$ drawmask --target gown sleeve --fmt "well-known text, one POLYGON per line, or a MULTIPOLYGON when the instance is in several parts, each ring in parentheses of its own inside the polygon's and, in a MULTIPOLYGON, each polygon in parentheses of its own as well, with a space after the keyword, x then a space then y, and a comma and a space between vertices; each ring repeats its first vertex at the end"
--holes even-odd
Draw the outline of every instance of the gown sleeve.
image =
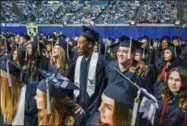
POLYGON ((38 115, 38 110, 36 104, 36 102, 34 98, 36 94, 36 85, 28 85, 26 91, 25 106, 25 114, 24 125, 28 125, 33 126, 37 125, 38 121, 37 118, 38 120, 37 113, 38 115))

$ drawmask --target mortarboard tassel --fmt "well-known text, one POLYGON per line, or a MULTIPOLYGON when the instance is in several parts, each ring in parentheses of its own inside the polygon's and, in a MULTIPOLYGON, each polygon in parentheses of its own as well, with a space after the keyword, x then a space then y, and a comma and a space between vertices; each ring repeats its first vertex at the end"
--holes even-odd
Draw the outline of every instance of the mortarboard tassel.
POLYGON ((7 60, 6 66, 7 70, 7 74, 9 87, 13 86, 12 85, 12 81, 10 76, 9 65, 10 60, 7 60))
POLYGON ((137 116, 138 108, 139 105, 141 101, 140 98, 141 91, 140 88, 137 92, 137 96, 134 101, 133 110, 132 114, 131 125, 135 125, 137 116))
POLYGON ((130 38, 130 43, 128 55, 128 59, 130 59, 131 55, 131 51, 132 43, 132 38, 130 38))
POLYGON ((47 93, 47 114, 51 114, 51 108, 50 103, 50 99, 49 86, 49 78, 47 78, 46 81, 46 85, 47 89, 46 87, 47 93))
POLYGON ((67 54, 66 52, 67 56, 67 60, 70 61, 69 54, 69 46, 68 41, 70 40, 67 40, 67 54))
POLYGON ((145 59, 145 49, 143 49, 142 59, 145 59))
POLYGON ((176 46, 174 48, 174 53, 175 57, 177 57, 176 46))
POLYGON ((50 79, 54 78, 55 74, 52 74, 51 76, 46 79, 46 86, 47 100, 47 114, 51 114, 51 110, 50 101, 50 92, 49 83, 49 79, 50 79))
POLYGON ((8 47, 7 42, 7 38, 5 36, 5 43, 6 49, 5 47, 6 51, 7 53, 8 51, 8 47))

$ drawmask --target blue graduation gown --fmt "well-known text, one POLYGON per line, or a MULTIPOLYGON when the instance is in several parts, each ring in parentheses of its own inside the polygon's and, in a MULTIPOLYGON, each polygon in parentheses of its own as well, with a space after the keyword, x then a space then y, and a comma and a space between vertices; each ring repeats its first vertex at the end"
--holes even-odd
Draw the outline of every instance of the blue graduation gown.
MULTIPOLYGON (((34 98, 36 94, 36 85, 27 85, 26 93, 25 102, 25 110, 24 121, 24 125, 36 126, 38 123, 38 116, 37 118, 38 110, 36 104, 36 102, 34 98)), ((6 125, 8 124, 4 124, 4 121, 3 116, 0 112, 0 125, 6 125)))

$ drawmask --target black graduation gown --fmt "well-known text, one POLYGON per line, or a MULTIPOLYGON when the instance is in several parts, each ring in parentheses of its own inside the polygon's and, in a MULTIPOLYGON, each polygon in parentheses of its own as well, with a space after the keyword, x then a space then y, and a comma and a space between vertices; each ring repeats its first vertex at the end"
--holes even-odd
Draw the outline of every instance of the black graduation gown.
MULTIPOLYGON (((105 68, 105 64, 104 59, 102 55, 99 55, 99 57, 97 63, 95 85, 95 92, 90 98, 88 95, 87 90, 86 92, 87 87, 87 83, 86 85, 88 74, 88 70, 90 62, 90 58, 89 60, 85 62, 84 59, 85 61, 84 57, 83 60, 81 62, 81 66, 80 73, 81 71, 80 82, 80 93, 78 97, 76 102, 79 104, 83 105, 82 106, 85 110, 88 118, 89 118, 88 116, 94 112, 99 108, 101 95, 105 87, 106 82, 105 75, 105 71, 104 73, 105 68), (85 94, 81 95, 81 91, 85 92, 83 93, 85 94)), ((67 76, 70 80, 74 82, 74 76, 76 61, 71 64, 70 65, 68 71, 67 76)))
POLYGON ((157 49, 153 49, 152 51, 153 53, 152 57, 153 55, 153 64, 154 62, 153 66, 154 64, 157 68, 160 64, 159 63, 161 56, 161 52, 162 54, 161 50, 157 49))
POLYGON ((65 71, 61 72, 63 71, 59 71, 61 70, 59 69, 54 65, 49 65, 48 71, 51 73, 58 73, 58 71, 61 75, 66 76, 66 72, 65 71))
MULTIPOLYGON (((148 92, 152 94, 153 92, 153 85, 156 81, 157 78, 156 73, 156 68, 152 65, 146 65, 145 70, 145 74, 141 73, 138 74, 141 79, 142 83, 144 83, 145 89, 147 89, 148 92)), ((137 73, 139 69, 137 69, 136 71, 137 73)))
MULTIPOLYGON (((178 104, 178 100, 177 96, 173 95, 173 101, 172 103, 168 103, 165 113, 163 122, 163 126, 182 126, 184 121, 184 112, 179 108, 178 104)), ((162 82, 159 86, 159 90, 157 91, 160 91, 155 93, 155 97, 157 98, 159 106, 159 109, 156 110, 155 120, 154 125, 157 126, 159 125, 159 121, 162 113, 162 110, 164 102, 161 96, 161 94, 160 90, 163 86, 163 84, 162 82)))
POLYGON ((154 64, 154 55, 152 54, 154 54, 152 50, 150 49, 145 49, 145 51, 144 56, 145 56, 143 60, 146 64, 154 64))
POLYGON ((48 70, 49 64, 49 58, 47 58, 47 57, 42 55, 41 57, 40 55, 40 60, 38 68, 45 70, 48 70))
MULTIPOLYGON (((37 118, 38 110, 36 104, 36 102, 34 98, 36 94, 36 85, 27 85, 26 93, 25 102, 25 110, 24 121, 24 125, 35 126, 38 124, 38 116, 37 118)), ((6 125, 8 124, 4 124, 3 117, 3 116, 0 112, 0 125, 6 125)))
POLYGON ((90 117, 86 124, 88 126, 92 126, 97 125, 95 124, 99 121, 100 117, 100 112, 98 111, 94 113, 90 116, 90 117))
MULTIPOLYGON (((106 70, 107 84, 109 85, 113 83, 124 79, 125 78, 120 77, 122 76, 118 74, 113 68, 114 67, 118 69, 119 70, 120 70, 118 65, 118 61, 116 60, 117 61, 112 61, 107 65, 106 70)), ((128 70, 121 72, 125 75, 131 80, 141 87, 145 88, 143 87, 145 87, 140 78, 140 77, 137 76, 135 69, 135 67, 130 67, 128 70)), ((137 91, 136 87, 135 87, 132 85, 127 85, 129 89, 130 86, 131 92, 132 102, 131 104, 133 104, 134 99, 137 95, 137 91)))

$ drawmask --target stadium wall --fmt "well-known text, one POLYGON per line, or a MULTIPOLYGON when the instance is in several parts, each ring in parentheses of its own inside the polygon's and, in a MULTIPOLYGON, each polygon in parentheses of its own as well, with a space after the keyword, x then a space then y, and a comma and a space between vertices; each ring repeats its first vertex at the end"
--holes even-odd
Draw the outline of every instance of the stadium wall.
MULTIPOLYGON (((141 36, 146 35, 150 36, 152 38, 159 38, 165 35, 170 36, 179 36, 183 38, 181 39, 187 40, 187 28, 185 27, 167 26, 91 26, 89 27, 100 33, 100 35, 104 38, 112 37, 117 38, 122 35, 126 35, 131 37, 135 39, 137 39, 141 36)), ((78 35, 83 32, 83 27, 79 25, 75 26, 51 26, 39 25, 38 28, 38 33, 44 33, 48 34, 54 32, 63 32, 66 36, 70 36, 73 37, 78 35)), ((27 32, 27 30, 26 26, 1 26, 1 32, 10 32, 20 34, 22 34, 27 32)))

